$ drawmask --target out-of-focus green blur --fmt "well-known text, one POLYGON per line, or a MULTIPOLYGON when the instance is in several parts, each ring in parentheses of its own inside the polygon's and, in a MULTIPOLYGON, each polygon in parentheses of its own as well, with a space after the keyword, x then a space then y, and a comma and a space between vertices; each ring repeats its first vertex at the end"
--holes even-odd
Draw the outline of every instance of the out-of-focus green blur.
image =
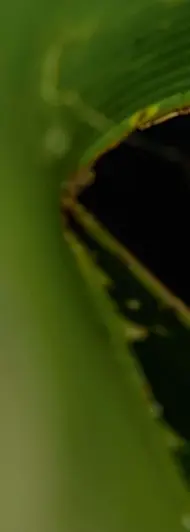
POLYGON ((0 326, 0 392, 1 434, 0 529, 12 532, 84 532, 165 531, 180 532, 188 521, 188 495, 170 460, 159 430, 153 421, 143 402, 136 374, 126 352, 120 329, 109 302, 98 289, 94 298, 79 272, 73 256, 63 239, 59 213, 59 187, 79 165, 82 158, 88 159, 88 152, 95 155, 97 143, 105 144, 118 138, 121 122, 148 105, 153 105, 170 96, 169 107, 189 101, 189 1, 178 2, 149 0, 112 1, 37 1, 9 0, 0 7, 0 58, 1 70, 0 93, 0 326))

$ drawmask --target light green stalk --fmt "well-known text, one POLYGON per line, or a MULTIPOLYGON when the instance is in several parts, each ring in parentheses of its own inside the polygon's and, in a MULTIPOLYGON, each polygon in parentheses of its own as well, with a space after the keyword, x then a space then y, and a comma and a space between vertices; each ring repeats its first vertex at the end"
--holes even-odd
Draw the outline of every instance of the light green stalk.
MULTIPOLYGON (((142 106, 158 100, 158 96, 173 96, 181 87, 187 88, 187 78, 182 82, 182 72, 170 58, 169 68, 171 73, 166 92, 164 83, 153 83, 152 73, 156 52, 161 55, 159 45, 155 40, 155 25, 159 21, 164 27, 177 24, 178 12, 172 19, 172 5, 138 0, 128 3, 120 1, 121 11, 116 14, 115 2, 56 2, 9 0, 0 7, 0 45, 1 71, 0 94, 0 215, 0 304, 1 379, 0 392, 1 418, 0 530, 12 532, 125 532, 168 532, 180 532, 189 499, 170 461, 161 436, 143 402, 137 378, 129 359, 125 359, 125 345, 108 303, 98 291, 95 302, 78 269, 73 256, 62 236, 59 214, 59 190, 62 179, 75 170, 86 150, 128 115, 142 106), (141 78, 142 95, 133 89, 133 83, 139 82, 144 62, 150 62, 150 88, 144 99, 146 85, 141 78), (60 93, 57 91, 56 76, 60 66, 60 93), (172 87, 172 79, 176 76, 176 85, 172 87), (119 98, 123 103, 117 112, 119 98), (127 95, 129 80, 131 84, 127 95)), ((170 45, 170 34, 165 35, 165 39, 170 45)))

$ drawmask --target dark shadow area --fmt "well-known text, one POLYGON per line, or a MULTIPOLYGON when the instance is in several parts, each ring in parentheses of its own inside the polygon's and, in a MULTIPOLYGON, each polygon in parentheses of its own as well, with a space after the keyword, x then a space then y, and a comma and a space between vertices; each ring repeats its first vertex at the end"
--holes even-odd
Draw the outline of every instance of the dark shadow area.
POLYGON ((189 241, 190 219, 190 115, 177 117, 143 131, 137 131, 132 136, 117 147, 101 157, 95 164, 96 179, 94 183, 83 191, 79 199, 91 213, 127 248, 174 293, 190 306, 190 258, 189 241))
MULTIPOLYGON (((108 229, 111 234, 127 248, 175 294, 190 307, 190 264, 189 241, 190 215, 190 116, 181 116, 143 131, 137 131, 117 147, 100 158, 95 165, 96 178, 94 183, 83 191, 78 200, 108 229)), ((147 337, 131 344, 131 352, 138 361, 152 389, 155 399, 163 408, 163 417, 170 427, 184 439, 186 443, 171 452, 189 488, 190 485, 190 331, 178 319, 173 309, 166 309, 145 289, 139 280, 135 278, 129 268, 112 253, 105 249, 68 213, 67 219, 70 228, 86 246, 96 262, 110 280, 107 291, 120 315, 138 325, 146 327, 148 331, 147 337), (136 308, 127 304, 128 300, 141 303, 136 308)))

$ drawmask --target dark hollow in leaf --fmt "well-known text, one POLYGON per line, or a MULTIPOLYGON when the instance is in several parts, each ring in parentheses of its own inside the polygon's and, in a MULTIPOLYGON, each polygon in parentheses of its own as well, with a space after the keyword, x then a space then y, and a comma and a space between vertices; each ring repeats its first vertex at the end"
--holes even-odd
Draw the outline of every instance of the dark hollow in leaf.
POLYGON ((94 183, 83 191, 78 199, 111 233, 119 241, 126 247, 177 296, 190 306, 190 263, 189 240, 190 218, 190 116, 179 116, 145 130, 135 132, 117 147, 104 154, 94 165, 96 176, 94 183))

